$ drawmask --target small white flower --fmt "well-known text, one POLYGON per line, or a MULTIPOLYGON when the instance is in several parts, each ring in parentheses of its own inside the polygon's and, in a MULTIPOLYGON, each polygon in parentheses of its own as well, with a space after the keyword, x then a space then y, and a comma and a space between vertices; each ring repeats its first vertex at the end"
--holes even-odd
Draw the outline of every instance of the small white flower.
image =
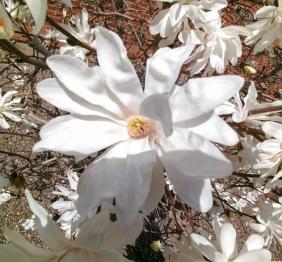
POLYGON ((254 51, 255 53, 260 52, 272 45, 272 44, 277 38, 282 44, 282 1, 280 0, 278 2, 278 7, 274 6, 265 6, 258 10, 255 15, 256 17, 262 19, 247 26, 252 32, 252 35, 246 38, 244 42, 248 45, 252 45, 255 44, 254 51))
POLYGON ((257 100, 257 91, 254 82, 252 81, 249 87, 248 92, 246 96, 243 100, 244 102, 244 106, 241 100, 239 92, 236 94, 232 100, 226 102, 222 105, 217 108, 216 111, 219 115, 227 115, 232 114, 232 121, 236 123, 243 122, 252 127, 257 127, 261 126, 262 122, 267 121, 277 121, 282 122, 282 117, 277 114, 279 110, 275 112, 272 111, 268 112, 261 113, 249 115, 249 111, 252 110, 282 105, 282 100, 277 100, 271 103, 259 103, 257 100))
POLYGON ((46 210, 33 199, 29 191, 26 191, 27 200, 32 211, 35 216, 35 220, 37 231, 41 239, 48 248, 48 249, 39 248, 33 245, 26 240, 17 231, 7 230, 4 233, 10 243, 0 245, 0 256, 3 261, 19 261, 52 262, 65 262, 74 261, 91 262, 95 261, 116 262, 124 262, 128 261, 121 253, 121 249, 127 244, 132 243, 140 233, 143 227, 142 220, 138 219, 131 227, 125 230, 116 223, 111 222, 109 218, 109 213, 105 212, 101 212, 84 223, 75 239, 73 241, 66 239, 46 210))
MULTIPOLYGON (((70 24, 68 25, 61 24, 62 27, 70 33, 76 38, 82 42, 94 48, 95 44, 94 33, 94 28, 90 29, 88 22, 89 15, 86 9, 83 9, 80 15, 77 15, 71 18, 70 24)), ((73 46, 66 44, 66 45, 61 47, 60 50, 60 54, 65 55, 69 55, 75 57, 77 57, 85 61, 86 55, 89 51, 86 49, 79 46, 73 46)))
POLYGON ((206 14, 207 17, 216 17, 213 19, 215 22, 204 26, 206 33, 201 45, 196 50, 191 60, 196 60, 196 64, 192 66, 191 73, 192 75, 201 72, 207 65, 206 73, 211 74, 215 71, 218 73, 224 73, 227 66, 230 62, 234 66, 236 65, 238 58, 242 56, 242 46, 240 38, 240 35, 244 36, 248 36, 250 34, 248 30, 241 26, 233 26, 221 27, 221 23, 220 19, 215 19, 219 14, 215 11, 211 11, 206 14))
POLYGON ((42 140, 33 147, 35 151, 52 150, 82 158, 108 147, 104 153, 88 166, 79 181, 78 190, 79 197, 77 207, 82 219, 92 212, 101 204, 115 198, 117 216, 123 224, 131 221, 141 209, 146 213, 151 212, 157 205, 163 194, 164 186, 163 172, 164 168, 177 193, 195 209, 205 212, 212 206, 212 189, 209 177, 223 177, 232 173, 232 165, 212 142, 228 145, 235 145, 238 141, 238 135, 219 117, 214 113, 213 109, 228 99, 242 87, 244 80, 237 76, 220 76, 207 78, 191 79, 188 83, 181 87, 175 85, 181 66, 193 48, 185 46, 174 49, 166 48, 158 50, 155 55, 148 60, 144 92, 120 38, 114 33, 100 27, 96 31, 96 46, 99 65, 90 69, 83 61, 67 56, 53 56, 47 59, 48 64, 59 80, 49 79, 40 82, 37 88, 39 95, 52 104, 71 113, 54 119, 42 128, 40 134, 42 140))
POLYGON ((21 120, 21 118, 13 111, 18 111, 23 109, 19 107, 17 107, 21 100, 21 98, 19 97, 13 98, 14 95, 17 94, 17 91, 9 91, 2 95, 2 91, 0 88, 0 127, 6 129, 10 128, 10 126, 6 120, 5 121, 5 117, 6 117, 11 120, 16 122, 20 122, 21 120))
POLYGON ((70 169, 67 173, 68 181, 69 181, 70 189, 60 185, 56 185, 56 189, 59 191, 55 191, 52 193, 64 197, 68 199, 67 201, 62 198, 61 198, 53 203, 52 203, 51 207, 57 210, 60 216, 61 216, 57 221, 60 225, 61 229, 63 229, 67 238, 70 238, 72 234, 72 224, 79 219, 79 216, 76 209, 75 204, 76 200, 78 199, 78 195, 76 191, 79 177, 78 179, 77 173, 71 170, 70 169))
POLYGON ((258 223, 250 223, 250 227, 265 238, 265 243, 266 245, 270 245, 272 241, 277 241, 281 246, 282 244, 282 207, 281 202, 282 199, 279 199, 281 204, 277 203, 262 202, 258 207, 254 209, 256 217, 258 221, 258 223))
POLYGON ((237 210, 241 212, 242 212, 242 211, 247 205, 247 201, 242 198, 241 197, 238 201, 238 199, 234 197, 231 199, 235 202, 230 205, 235 208, 237 210))
MULTIPOLYGON (((168 46, 174 42, 178 34, 180 33, 179 40, 186 43, 200 44, 204 34, 203 32, 197 29, 204 24, 208 27, 208 24, 212 23, 216 20, 220 19, 219 15, 210 19, 206 14, 205 10, 219 10, 225 7, 228 3, 224 0, 202 0, 200 1, 196 0, 188 1, 180 1, 172 6, 168 9, 163 10, 156 15, 153 19, 150 24, 150 31, 152 35, 160 34, 161 37, 166 39, 161 40, 159 44, 160 47, 168 46), (196 30, 191 29, 189 25, 189 20, 191 20, 196 30)), ((176 2, 178 1, 166 1, 169 2, 176 2)))
POLYGON ((35 229, 35 217, 33 214, 32 217, 30 219, 26 219, 21 221, 21 225, 24 229, 25 230, 27 231, 30 230, 34 231, 35 229))
POLYGON ((282 124, 274 122, 266 122, 262 125, 262 129, 267 136, 272 138, 257 144, 258 153, 258 157, 257 162, 253 167, 255 169, 260 173, 262 178, 271 178, 270 183, 272 183, 282 177, 282 124))
POLYGON ((204 256, 212 262, 248 262, 252 261, 263 262, 271 262, 271 254, 267 249, 263 249, 264 241, 262 237, 256 234, 251 235, 249 236, 240 252, 238 252, 237 244, 236 239, 236 232, 233 226, 229 223, 224 223, 221 227, 218 223, 214 228, 216 235, 216 239, 215 243, 213 243, 204 237, 198 234, 191 234, 192 242, 195 248, 204 256))

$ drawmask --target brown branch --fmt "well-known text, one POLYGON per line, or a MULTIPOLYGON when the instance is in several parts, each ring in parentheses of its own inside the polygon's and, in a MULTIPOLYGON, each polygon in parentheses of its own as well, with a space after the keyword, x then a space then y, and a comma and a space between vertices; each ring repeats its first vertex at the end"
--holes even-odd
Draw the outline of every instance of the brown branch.
POLYGON ((258 109, 254 109, 249 111, 248 115, 252 115, 262 113, 271 112, 278 111, 282 111, 282 105, 278 105, 280 106, 272 106, 258 109))

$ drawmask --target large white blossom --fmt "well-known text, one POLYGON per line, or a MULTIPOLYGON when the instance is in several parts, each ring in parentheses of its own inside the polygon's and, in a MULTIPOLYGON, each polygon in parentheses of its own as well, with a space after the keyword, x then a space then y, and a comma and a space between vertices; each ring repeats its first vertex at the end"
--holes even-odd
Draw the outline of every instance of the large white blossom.
MULTIPOLYGON (((61 26, 79 40, 84 43, 93 48, 95 43, 94 38, 94 28, 91 29, 88 23, 89 14, 88 13, 86 9, 83 9, 80 15, 73 16, 70 21, 69 25, 61 24, 61 26)), ((61 47, 60 50, 60 54, 73 56, 74 57, 78 57, 83 60, 85 60, 85 56, 89 51, 86 49, 79 46, 75 46, 66 44, 66 45, 61 47)))
POLYGON ((68 262, 72 261, 89 262, 97 261, 98 262, 116 262, 129 261, 121 255, 121 250, 125 245, 134 241, 142 229, 142 221, 138 220, 129 228, 125 231, 116 223, 109 221, 109 213, 105 212, 101 212, 83 224, 75 240, 70 240, 66 239, 46 210, 33 199, 28 190, 26 194, 30 208, 35 216, 35 220, 37 231, 41 239, 49 249, 45 249, 37 247, 28 242, 22 235, 15 231, 7 230, 4 233, 9 243, 0 245, 0 253, 1 261, 10 262, 20 261, 23 262, 68 262))
POLYGON ((238 135, 212 110, 236 93, 242 87, 244 80, 237 76, 223 76, 193 79, 181 87, 174 84, 178 76, 181 66, 193 48, 185 46, 174 49, 167 48, 159 49, 153 57, 148 60, 144 93, 133 67, 128 58, 121 40, 116 34, 100 27, 96 31, 97 54, 99 65, 90 69, 83 61, 67 56, 53 56, 46 60, 58 79, 47 79, 37 85, 38 94, 47 101, 72 114, 54 118, 42 128, 40 134, 42 140, 33 146, 35 151, 52 150, 82 158, 105 148, 111 147, 88 166, 79 181, 78 190, 79 197, 77 207, 82 219, 101 204, 115 199, 117 216, 124 223, 130 222, 141 208, 146 213, 154 209, 161 198, 164 188, 163 172, 164 168, 176 191, 188 204, 200 211, 205 212, 212 207, 212 189, 209 178, 223 177, 231 174, 232 170, 231 164, 212 142, 228 145, 235 145, 238 141, 238 135))
MULTIPOLYGON (((183 42, 188 42, 192 43, 199 44, 203 36, 203 32, 198 30, 197 29, 203 25, 203 24, 207 25, 214 22, 214 20, 220 20, 220 15, 216 12, 217 16, 213 16, 211 20, 205 11, 206 10, 212 10, 216 11, 221 9, 227 6, 227 2, 224 0, 200 0, 202 1, 194 0, 188 1, 179 1, 171 6, 170 8, 160 11, 153 19, 150 24, 150 32, 154 35, 160 34, 161 38, 166 38, 160 41, 159 46, 167 46, 173 43, 180 32, 179 40, 183 42), (189 20, 191 20, 196 30, 189 27, 189 20), (189 38, 189 41, 186 39, 189 38)), ((178 1, 160 1, 163 2, 176 2, 178 1)))
MULTIPOLYGON (((200 235, 195 233, 191 234, 192 242, 194 246, 201 254, 212 262, 271 262, 271 253, 267 250, 263 248, 264 243, 264 239, 260 235, 254 234, 250 235, 246 241, 240 252, 238 252, 236 237, 236 232, 232 224, 228 223, 225 223, 220 226, 218 223, 214 228, 216 235, 216 241, 212 242, 208 239, 200 235)), ((203 262, 207 260, 195 260, 198 262, 203 262)))
POLYGON ((20 122, 21 120, 21 118, 13 111, 18 111, 23 109, 17 106, 20 104, 21 98, 19 97, 13 98, 14 95, 17 94, 17 91, 9 91, 2 95, 2 91, 0 88, 0 127, 6 129, 10 128, 10 126, 6 120, 5 117, 11 120, 16 122, 20 122))
POLYGON ((265 244, 267 245, 271 244, 272 241, 277 241, 281 246, 282 244, 282 199, 280 196, 279 201, 280 203, 261 202, 258 207, 254 208, 255 213, 258 223, 250 223, 249 226, 255 231, 261 235, 265 238, 265 244))
POLYGON ((280 40, 280 43, 282 43, 282 0, 278 0, 278 6, 265 6, 260 9, 255 13, 255 17, 260 19, 262 19, 258 21, 247 26, 252 32, 252 35, 246 38, 244 42, 248 45, 252 45, 255 44, 254 51, 255 53, 260 52, 267 48, 271 46, 276 39, 280 40))

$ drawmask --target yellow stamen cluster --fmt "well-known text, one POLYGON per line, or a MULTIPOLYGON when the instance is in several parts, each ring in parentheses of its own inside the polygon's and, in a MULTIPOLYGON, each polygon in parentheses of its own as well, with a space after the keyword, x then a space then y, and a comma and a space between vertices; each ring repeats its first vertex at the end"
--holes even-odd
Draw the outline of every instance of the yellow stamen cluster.
POLYGON ((127 122, 128 123, 127 128, 128 126, 128 133, 131 138, 137 139, 146 137, 152 131, 153 127, 152 121, 150 119, 140 116, 133 116, 129 118, 127 122))

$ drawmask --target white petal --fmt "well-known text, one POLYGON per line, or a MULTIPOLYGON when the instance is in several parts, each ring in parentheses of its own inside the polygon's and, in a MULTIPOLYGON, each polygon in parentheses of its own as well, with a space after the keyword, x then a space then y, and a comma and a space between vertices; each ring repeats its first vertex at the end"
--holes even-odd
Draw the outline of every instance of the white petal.
POLYGON ((70 155, 89 155, 114 144, 129 138, 126 127, 117 124, 107 119, 93 116, 89 117, 77 117, 69 115, 65 115, 53 119, 43 126, 40 132, 41 141, 34 145, 33 150, 38 152, 46 150, 51 150, 70 155))
POLYGON ((110 221, 110 216, 109 212, 103 210, 86 221, 82 226, 76 238, 75 242, 85 250, 96 253, 98 252, 117 249, 123 248, 125 245, 130 244, 136 239, 141 232, 143 227, 143 219, 139 218, 126 228, 126 232, 123 227, 121 227, 119 223, 110 221))
POLYGON ((173 122, 181 122, 193 119, 198 117, 212 110, 222 104, 237 93, 243 85, 244 79, 238 76, 224 75, 226 76, 219 76, 204 78, 197 78, 189 80, 187 84, 182 87, 178 86, 173 94, 172 94, 170 102, 171 102, 171 108, 173 108, 173 122))
POLYGON ((48 247, 54 250, 60 250, 66 248, 72 247, 71 242, 67 240, 59 229, 56 224, 46 210, 33 199, 29 191, 27 190, 26 189, 25 193, 31 210, 35 216, 36 226, 41 239, 48 247))
POLYGON ((0 127, 4 129, 6 129, 10 128, 10 126, 3 116, 0 114, 0 127))
POLYGON ((96 41, 97 57, 105 78, 105 81, 111 90, 111 91, 115 93, 117 97, 127 108, 131 109, 138 108, 140 102, 143 96, 142 88, 139 80, 137 76, 134 68, 127 56, 126 50, 121 40, 118 35, 102 27, 97 27, 95 31, 96 41))
POLYGON ((276 123, 277 122, 272 122, 268 121, 270 122, 265 122, 262 126, 262 130, 263 130, 265 134, 271 137, 273 137, 281 141, 282 141, 282 124, 276 123))
POLYGON ((269 251, 265 249, 261 249, 263 250, 250 251, 242 254, 238 256, 238 257, 233 260, 235 262, 270 262, 271 260, 271 255, 270 251, 269 251))
POLYGON ((3 112, 2 114, 11 120, 15 122, 20 122, 22 121, 21 117, 20 117, 16 114, 15 113, 6 111, 7 112, 3 112))
POLYGON ((164 173, 164 169, 163 166, 159 160, 157 160, 154 165, 150 189, 146 200, 142 207, 140 209, 144 212, 142 213, 148 214, 152 212, 158 205, 164 193, 165 189, 164 173))
MULTIPOLYGON (((91 115, 106 116, 110 118, 115 118, 111 113, 104 109, 100 106, 95 105, 91 103, 85 98, 76 94, 64 87, 62 83, 58 82, 58 80, 50 78, 51 79, 45 79, 38 83, 37 88, 37 92, 41 98, 45 100, 49 103, 65 111, 76 114, 83 115, 91 115)), ((84 94, 84 92, 81 93, 84 94)))
POLYGON ((202 236, 198 234, 192 233, 191 236, 192 242, 196 249, 200 252, 206 257, 210 260, 213 261, 216 250, 212 243, 208 240, 202 236))
POLYGON ((47 58, 47 64, 56 75, 65 88, 81 98, 82 100, 86 100, 90 103, 94 105, 99 106, 103 108, 102 112, 109 111, 122 118, 126 118, 132 114, 132 110, 125 106, 126 100, 120 100, 120 92, 116 89, 110 90, 107 86, 104 80, 104 75, 99 67, 90 68, 86 63, 77 58, 61 55, 55 55, 47 58))
POLYGON ((91 164, 85 171, 79 181, 78 188, 78 192, 79 196, 77 205, 79 213, 83 217, 87 216, 90 212, 107 199, 111 199, 115 197, 116 201, 117 215, 121 223, 128 225, 134 221, 140 208, 146 199, 150 189, 152 172, 156 156, 156 151, 152 149, 148 142, 148 138, 143 139, 129 140, 118 144, 109 149, 103 156, 91 164))
POLYGON ((0 5, 0 18, 3 19, 4 27, 4 31, 3 33, 1 28, 0 33, 0 39, 4 39, 8 38, 8 39, 12 37, 14 34, 13 25, 11 20, 5 9, 2 4, 1 2, 0 5))
POLYGON ((264 241, 263 237, 257 234, 253 234, 249 236, 244 245, 240 253, 243 253, 249 251, 262 249, 264 245, 264 241))
POLYGON ((174 84, 178 77, 181 68, 183 64, 189 57, 195 46, 190 45, 188 46, 183 46, 175 49, 165 48, 158 49, 158 50, 151 58, 147 60, 147 65, 145 87, 145 94, 150 95, 155 93, 159 93, 168 92, 173 88, 174 84))
POLYGON ((167 170, 173 170, 169 173, 174 173, 176 170, 185 176, 199 178, 211 178, 224 177, 230 175, 232 172, 232 165, 214 145, 207 140, 187 130, 178 128, 174 130, 173 134, 169 137, 162 139, 160 143, 162 153, 161 160, 167 170), (200 166, 199 163, 203 163, 200 166))
POLYGON ((236 252, 237 251, 236 236, 236 232, 233 226, 229 223, 226 223, 222 225, 220 232, 220 239, 218 240, 220 243, 222 253, 224 253, 225 254, 227 258, 231 258, 236 252))
POLYGON ((34 26, 33 32, 34 34, 38 34, 43 26, 44 25, 47 9, 47 0, 25 0, 26 3, 29 8, 35 23, 35 28, 34 26))
POLYGON ((152 95, 151 95, 144 99, 141 104, 140 107, 140 112, 142 115, 152 119, 160 122, 162 125, 163 130, 166 136, 172 135, 171 134, 173 130, 172 121, 172 114, 169 102, 169 97, 167 93, 157 93, 152 95))
MULTIPOLYGON (((227 125, 217 114, 213 113, 211 114, 207 114, 201 117, 203 119, 201 123, 192 127, 189 127, 189 130, 199 135, 208 140, 213 142, 218 143, 229 146, 233 146, 239 142, 239 137, 237 133, 228 125, 227 125)), ((176 126, 183 127, 185 126, 177 125, 176 126)))

